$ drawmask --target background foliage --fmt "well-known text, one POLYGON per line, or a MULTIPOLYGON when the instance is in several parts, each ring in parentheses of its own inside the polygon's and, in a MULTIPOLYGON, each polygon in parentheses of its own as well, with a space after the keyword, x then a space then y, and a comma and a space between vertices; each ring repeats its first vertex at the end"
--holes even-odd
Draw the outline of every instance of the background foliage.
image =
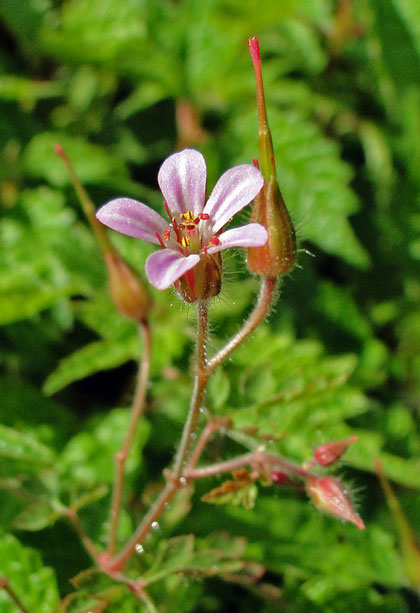
MULTIPOLYGON (((0 51, 0 245, 0 454, 1 516, 0 567, 30 611, 52 612, 74 588, 68 580, 90 565, 62 514, 69 503, 78 507, 91 537, 101 544, 105 535, 113 454, 122 442, 139 348, 136 330, 115 311, 107 292, 106 276, 99 250, 81 212, 62 161, 52 152, 55 142, 62 143, 94 201, 99 205, 120 194, 161 206, 155 178, 161 161, 177 147, 197 146, 208 159, 210 187, 224 169, 257 156, 257 122, 254 79, 246 40, 257 33, 263 52, 263 67, 280 184, 297 228, 303 250, 269 322, 214 376, 208 397, 208 412, 232 417, 234 426, 210 446, 207 458, 215 460, 261 444, 301 462, 310 458, 316 444, 357 433, 360 439, 347 453, 340 475, 360 490, 359 511, 368 526, 364 533, 318 513, 301 493, 272 486, 252 491, 251 509, 226 505, 208 507, 199 497, 221 481, 199 483, 190 515, 191 492, 185 491, 164 515, 159 529, 150 537, 138 562, 159 611, 328 611, 416 611, 418 587, 407 576, 401 540, 373 469, 380 457, 413 530, 419 532, 420 470, 419 404, 420 288, 418 269, 420 250, 420 6, 417 0, 248 0, 0 0, 2 41, 0 51)), ((154 356, 147 412, 127 468, 131 494, 120 537, 124 538, 153 496, 163 468, 170 462, 187 408, 194 314, 169 292, 154 293, 154 356)), ((239 256, 228 258, 223 294, 212 306, 212 349, 216 349, 238 327, 253 303, 256 285, 239 256)), ((93 574, 79 579, 77 597, 67 596, 67 611, 87 611, 106 594, 109 611, 136 612, 140 606, 128 592, 93 574)), ((139 271, 151 250, 146 244, 113 235, 114 242, 139 271)), ((0 592, 0 612, 11 613, 17 610, 5 592, 0 592)))

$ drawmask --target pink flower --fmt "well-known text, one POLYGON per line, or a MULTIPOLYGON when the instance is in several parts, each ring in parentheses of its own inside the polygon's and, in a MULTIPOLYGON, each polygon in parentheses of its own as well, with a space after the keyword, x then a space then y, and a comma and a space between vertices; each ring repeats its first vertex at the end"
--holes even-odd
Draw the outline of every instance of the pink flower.
POLYGON ((145 264, 146 273, 151 284, 161 291, 168 288, 204 260, 225 249, 233 247, 256 247, 264 245, 267 240, 267 230, 259 223, 251 223, 222 232, 223 227, 230 221, 232 217, 253 200, 263 186, 263 177, 256 167, 246 164, 237 166, 227 171, 221 176, 207 201, 205 197, 207 171, 204 158, 198 151, 186 149, 168 157, 163 163, 158 174, 158 182, 165 201, 164 205, 169 218, 169 222, 145 204, 128 198, 121 198, 113 200, 101 207, 96 216, 102 223, 119 232, 161 246, 161 250, 150 255, 145 264))

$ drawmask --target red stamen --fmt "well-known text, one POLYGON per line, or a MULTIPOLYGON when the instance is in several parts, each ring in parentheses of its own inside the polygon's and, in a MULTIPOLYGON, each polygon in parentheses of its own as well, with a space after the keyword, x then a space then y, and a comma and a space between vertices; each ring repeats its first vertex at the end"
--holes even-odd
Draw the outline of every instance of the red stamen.
POLYGON ((168 216, 170 221, 172 222, 173 220, 173 218, 171 214, 168 206, 166 200, 165 202, 164 200, 163 205, 168 216))
POLYGON ((220 242, 219 238, 215 236, 214 236, 208 241, 210 246, 218 246, 220 242))
POLYGON ((162 248, 166 248, 166 246, 159 234, 158 232, 155 232, 155 234, 162 248))
POLYGON ((253 162, 254 168, 255 166, 258 170, 259 168, 259 163, 258 158, 253 158, 253 162))
POLYGON ((173 228, 175 232, 177 238, 177 242, 180 243, 183 236, 182 237, 182 232, 180 231, 180 227, 174 217, 173 219, 173 228))
POLYGON ((197 216, 194 220, 194 224, 197 225, 199 224, 200 220, 199 216, 198 218, 197 216))
POLYGON ((194 230, 195 230, 195 224, 189 224, 186 226, 187 230, 191 231, 194 230))
POLYGON ((202 212, 199 216, 200 219, 203 220, 209 220, 210 218, 211 217, 207 214, 203 213, 202 212))
POLYGON ((164 231, 163 236, 164 240, 167 241, 169 240, 171 231, 169 229, 164 231))

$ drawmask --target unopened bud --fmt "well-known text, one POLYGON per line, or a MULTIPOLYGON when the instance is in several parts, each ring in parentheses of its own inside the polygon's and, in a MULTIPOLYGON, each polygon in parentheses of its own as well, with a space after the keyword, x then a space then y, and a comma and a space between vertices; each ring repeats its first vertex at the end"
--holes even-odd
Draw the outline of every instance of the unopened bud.
POLYGON ((68 169, 71 180, 88 221, 100 245, 108 271, 109 286, 112 299, 117 309, 127 318, 138 321, 145 321, 151 306, 150 296, 142 279, 119 254, 109 239, 104 226, 97 219, 95 213, 95 206, 78 178, 72 164, 62 146, 58 144, 53 148, 57 154, 63 161, 68 169))
POLYGON ((105 260, 108 270, 109 284, 111 296, 116 307, 123 315, 130 319, 143 322, 146 318, 151 306, 151 302, 149 294, 144 283, 139 275, 114 251, 104 253, 105 260))
POLYGON ((346 450, 348 446, 355 442, 359 438, 355 435, 343 440, 335 441, 323 444, 317 447, 313 454, 316 462, 317 463, 322 466, 328 466, 336 462, 343 454, 346 450))
POLYGON ((326 476, 319 478, 315 476, 311 476, 306 481, 306 488, 314 503, 317 508, 339 519, 353 523, 362 531, 365 527, 363 521, 355 511, 353 507, 349 490, 337 479, 330 476, 326 476))
POLYGON ((274 484, 282 486, 290 486, 299 489, 304 489, 294 481, 284 472, 280 470, 276 470, 271 473, 271 479, 274 484))
POLYGON ((175 289, 187 303, 192 303, 198 300, 206 300, 219 294, 221 289, 222 275, 222 261, 220 253, 216 253, 211 255, 202 255, 198 264, 193 268, 185 273, 179 280, 175 282, 175 289))
POLYGON ((259 123, 259 165, 265 181, 262 189, 255 200, 251 217, 252 221, 262 224, 268 230, 268 241, 264 246, 248 248, 248 266, 254 273, 270 277, 275 277, 286 274, 293 268, 296 260, 296 238, 294 228, 279 187, 276 175, 272 138, 267 118, 261 67, 261 62, 258 39, 254 37, 249 40, 250 53, 253 63, 256 80, 259 123))

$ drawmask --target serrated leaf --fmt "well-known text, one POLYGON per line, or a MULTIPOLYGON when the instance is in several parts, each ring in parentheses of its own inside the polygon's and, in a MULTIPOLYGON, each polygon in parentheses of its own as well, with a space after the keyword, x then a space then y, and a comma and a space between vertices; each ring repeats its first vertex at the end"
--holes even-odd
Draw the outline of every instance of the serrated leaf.
POLYGON ((246 565, 239 557, 243 555, 245 543, 244 539, 235 539, 227 535, 219 535, 213 544, 212 534, 208 539, 198 539, 191 535, 185 535, 161 542, 157 554, 157 562, 144 575, 145 585, 159 581, 169 575, 177 573, 183 573, 187 575, 221 576, 243 570, 246 565))
POLYGON ((57 369, 50 374, 46 380, 43 387, 44 392, 48 395, 52 395, 72 383, 100 371, 118 367, 129 360, 137 357, 139 349, 138 344, 138 339, 134 337, 119 340, 121 341, 96 341, 87 345, 65 358, 61 360, 57 369))
MULTIPOLYGON (((130 420, 130 409, 114 409, 104 417, 91 420, 81 433, 72 438, 64 449, 62 454, 58 461, 58 465, 62 475, 63 483, 69 488, 88 490, 102 484, 112 484, 114 479, 114 456, 120 449, 124 440, 130 420)), ((129 456, 125 466, 127 483, 132 479, 141 464, 141 450, 146 442, 150 428, 149 423, 144 419, 139 422, 129 456)))
POLYGON ((51 505, 45 502, 40 501, 30 505, 21 513, 17 516, 13 523, 15 528, 26 531, 38 531, 54 524, 61 516, 61 514, 51 508, 51 505))
POLYGON ((15 427, 21 430, 25 424, 25 432, 34 432, 35 439, 55 448, 61 448, 64 443, 73 432, 75 424, 75 418, 64 406, 44 396, 39 389, 16 377, 0 377, 0 387, 2 394, 2 402, 0 406, 0 421, 6 426, 15 427))
MULTIPOLYGON (((23 547, 16 538, 9 534, 5 534, 0 540, 0 562, 1 574, 7 578, 12 588, 28 611, 38 611, 44 613, 53 613, 59 603, 59 596, 54 572, 51 568, 43 566, 40 556, 35 550, 23 547)), ((16 613, 16 606, 4 590, 0 590, 0 610, 4 613, 16 613)))
POLYGON ((71 284, 66 287, 57 289, 34 287, 32 290, 28 288, 17 288, 14 290, 8 290, 6 294, 1 289, 0 300, 0 325, 5 325, 13 322, 32 317, 37 314, 53 306, 62 298, 76 293, 78 288, 71 284))
POLYGON ((54 452, 48 447, 42 444, 27 434, 18 430, 0 424, 0 456, 16 460, 33 463, 39 466, 48 466, 54 462, 55 456, 54 452))
POLYGON ((62 133, 44 133, 35 136, 26 148, 24 156, 24 165, 26 172, 31 175, 46 180, 56 186, 64 186, 70 183, 68 171, 63 162, 55 152, 54 147, 57 143, 61 144, 72 162, 81 181, 86 184, 91 183, 108 183, 110 179, 121 178, 126 179, 128 174, 124 164, 111 155, 108 151, 98 145, 90 144, 81 138, 71 137, 62 133), (85 160, 89 160, 88 165, 85 160))

